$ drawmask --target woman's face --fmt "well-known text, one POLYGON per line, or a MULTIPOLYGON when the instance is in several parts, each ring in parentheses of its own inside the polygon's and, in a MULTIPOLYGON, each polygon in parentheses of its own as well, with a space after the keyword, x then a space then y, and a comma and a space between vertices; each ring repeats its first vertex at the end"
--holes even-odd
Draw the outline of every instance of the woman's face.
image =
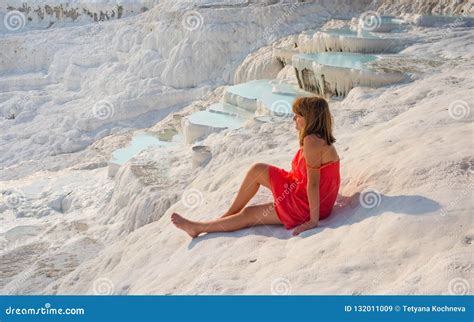
POLYGON ((305 124, 305 120, 304 117, 298 114, 294 114, 293 119, 295 123, 295 127, 298 131, 304 128, 305 124))

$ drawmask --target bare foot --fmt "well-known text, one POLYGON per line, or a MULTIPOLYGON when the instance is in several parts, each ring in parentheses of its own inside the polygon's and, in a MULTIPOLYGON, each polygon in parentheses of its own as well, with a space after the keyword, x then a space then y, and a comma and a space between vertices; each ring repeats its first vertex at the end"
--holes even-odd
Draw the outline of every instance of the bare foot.
POLYGON ((187 219, 176 213, 171 214, 171 219, 173 223, 177 227, 183 230, 189 234, 192 238, 194 238, 198 236, 200 232, 198 230, 195 223, 187 219))

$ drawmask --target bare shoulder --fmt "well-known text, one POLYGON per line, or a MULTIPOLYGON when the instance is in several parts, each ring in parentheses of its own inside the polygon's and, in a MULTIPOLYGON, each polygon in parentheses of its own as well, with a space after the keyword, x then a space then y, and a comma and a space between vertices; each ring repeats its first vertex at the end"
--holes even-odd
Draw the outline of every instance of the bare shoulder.
POLYGON ((328 145, 325 140, 316 135, 312 134, 304 137, 304 154, 305 158, 314 160, 315 156, 321 163, 331 162, 339 159, 339 156, 334 146, 335 145, 328 145))
POLYGON ((304 145, 304 146, 308 148, 308 150, 315 150, 322 149, 326 144, 325 140, 324 140, 316 135, 312 134, 310 134, 305 137, 303 141, 304 145))
POLYGON ((324 150, 325 143, 322 139, 315 135, 308 135, 304 138, 303 143, 303 154, 307 162, 311 162, 312 164, 321 162, 321 157, 322 153, 324 150))

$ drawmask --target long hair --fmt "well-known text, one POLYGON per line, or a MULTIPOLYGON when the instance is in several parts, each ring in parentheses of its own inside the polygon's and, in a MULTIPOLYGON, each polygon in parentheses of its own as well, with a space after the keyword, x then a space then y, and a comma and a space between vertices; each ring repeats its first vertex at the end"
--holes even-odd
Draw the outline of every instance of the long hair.
POLYGON ((299 136, 299 140, 300 146, 303 146, 303 141, 306 136, 311 134, 315 134, 326 141, 329 146, 336 141, 332 133, 333 120, 329 108, 327 101, 323 98, 318 96, 312 96, 308 97, 297 97, 292 106, 292 112, 305 118, 305 125, 303 129, 300 129, 299 136))

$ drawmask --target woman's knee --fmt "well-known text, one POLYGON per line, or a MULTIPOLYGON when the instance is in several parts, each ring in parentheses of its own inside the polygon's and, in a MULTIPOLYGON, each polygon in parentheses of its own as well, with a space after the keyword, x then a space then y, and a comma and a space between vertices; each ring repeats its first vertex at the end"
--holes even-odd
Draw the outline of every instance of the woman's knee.
POLYGON ((240 215, 244 218, 245 222, 247 225, 251 225, 255 223, 256 217, 255 219, 256 213, 254 207, 255 206, 246 206, 240 211, 240 215))
POLYGON ((254 164, 253 164, 249 171, 249 174, 259 183, 267 187, 269 187, 269 165, 264 163, 256 163, 254 164))
POLYGON ((253 164, 249 171, 255 178, 267 179, 268 175, 268 169, 269 165, 264 163, 256 163, 254 164, 253 164))

